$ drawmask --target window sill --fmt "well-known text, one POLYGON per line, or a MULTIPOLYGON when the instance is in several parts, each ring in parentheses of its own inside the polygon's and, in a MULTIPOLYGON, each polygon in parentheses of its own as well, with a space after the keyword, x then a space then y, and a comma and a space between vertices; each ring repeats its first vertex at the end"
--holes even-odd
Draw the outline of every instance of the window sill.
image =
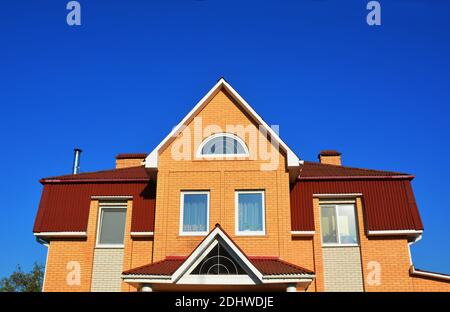
POLYGON ((265 232, 258 232, 252 233, 242 232, 238 232, 234 235, 237 237, 268 237, 265 232))
POLYGON ((203 237, 208 235, 208 232, 197 232, 191 233, 187 232, 189 233, 179 233, 178 237, 203 237))
POLYGON ((322 247, 327 248, 333 248, 338 247, 336 248, 343 247, 358 247, 361 245, 357 244, 322 244, 322 247))
POLYGON ((124 245, 96 245, 95 248, 98 249, 124 249, 124 245))

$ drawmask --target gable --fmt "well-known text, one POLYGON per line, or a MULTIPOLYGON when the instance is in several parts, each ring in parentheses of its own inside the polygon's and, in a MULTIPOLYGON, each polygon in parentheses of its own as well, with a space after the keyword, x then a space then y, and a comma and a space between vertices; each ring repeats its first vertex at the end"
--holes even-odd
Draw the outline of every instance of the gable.
POLYGON ((223 125, 228 122, 235 125, 237 120, 241 119, 242 125, 250 123, 264 131, 286 156, 287 167, 298 167, 301 161, 283 141, 279 137, 275 130, 272 129, 234 89, 222 78, 216 84, 197 104, 169 134, 147 157, 145 161, 145 166, 149 168, 157 168, 160 154, 177 138, 185 131, 186 127, 192 126, 192 121, 201 113, 202 119, 206 117, 207 121, 202 123, 204 124, 211 122, 214 126, 221 122, 224 133, 226 129, 223 125), (214 117, 213 121, 207 117, 214 117))
POLYGON ((256 284, 262 282, 262 274, 251 262, 247 257, 222 229, 218 224, 216 226, 197 247, 180 267, 173 273, 172 278, 173 281, 180 284, 189 284, 198 280, 208 278, 205 276, 210 276, 208 282, 213 284, 217 283, 221 284, 226 283, 235 283, 238 277, 243 284, 256 284), (216 270, 220 273, 218 267, 222 267, 226 271, 224 266, 236 269, 232 272, 237 274, 208 274, 212 270, 216 270), (216 264, 210 260, 211 257, 218 261, 216 264))

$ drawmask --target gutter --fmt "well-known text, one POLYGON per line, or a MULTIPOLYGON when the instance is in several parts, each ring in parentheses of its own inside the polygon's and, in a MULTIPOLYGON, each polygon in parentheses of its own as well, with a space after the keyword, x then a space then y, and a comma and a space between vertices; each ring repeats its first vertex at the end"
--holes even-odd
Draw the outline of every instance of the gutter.
POLYGON ((415 275, 421 277, 427 277, 441 279, 448 281, 450 281, 450 275, 431 272, 426 271, 418 270, 412 265, 410 268, 410 275, 415 275))

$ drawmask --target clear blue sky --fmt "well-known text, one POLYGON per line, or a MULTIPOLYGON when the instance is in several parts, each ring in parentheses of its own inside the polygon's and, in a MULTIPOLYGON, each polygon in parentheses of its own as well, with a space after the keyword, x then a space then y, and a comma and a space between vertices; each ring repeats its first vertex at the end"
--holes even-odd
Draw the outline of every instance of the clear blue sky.
POLYGON ((2 204, 0 222, 0 276, 10 273, 18 263, 28 270, 34 261, 45 261, 46 249, 34 241, 32 228, 42 188, 38 181, 40 177, 70 173, 72 150, 75 145, 84 149, 81 163, 83 171, 113 168, 115 154, 122 152, 149 152, 213 85, 223 75, 270 124, 279 124, 281 136, 302 159, 315 160, 320 149, 337 149, 342 152, 344 165, 412 173, 416 176, 413 185, 425 228, 424 239, 413 247, 413 262, 420 268, 450 273, 450 210, 449 205, 450 177, 450 0, 382 0, 382 26, 373 28, 366 24, 366 0, 244 1, 195 0, 136 1, 79 0, 82 6, 82 27, 69 27, 66 23, 66 1, 5 1, 0 8, 0 95, 1 170, 0 193, 2 204))

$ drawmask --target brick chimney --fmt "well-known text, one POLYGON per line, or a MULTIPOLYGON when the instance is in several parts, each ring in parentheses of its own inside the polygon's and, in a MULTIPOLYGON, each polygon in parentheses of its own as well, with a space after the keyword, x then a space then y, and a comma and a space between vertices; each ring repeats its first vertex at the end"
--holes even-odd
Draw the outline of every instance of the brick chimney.
POLYGON ((130 154, 132 153, 128 154, 118 154, 116 157, 116 169, 131 167, 135 167, 142 166, 142 162, 146 159, 147 154, 143 153, 136 153, 130 154))
POLYGON ((325 164, 332 165, 341 166, 341 153, 337 151, 333 150, 322 150, 319 154, 318 156, 320 163, 325 164))

